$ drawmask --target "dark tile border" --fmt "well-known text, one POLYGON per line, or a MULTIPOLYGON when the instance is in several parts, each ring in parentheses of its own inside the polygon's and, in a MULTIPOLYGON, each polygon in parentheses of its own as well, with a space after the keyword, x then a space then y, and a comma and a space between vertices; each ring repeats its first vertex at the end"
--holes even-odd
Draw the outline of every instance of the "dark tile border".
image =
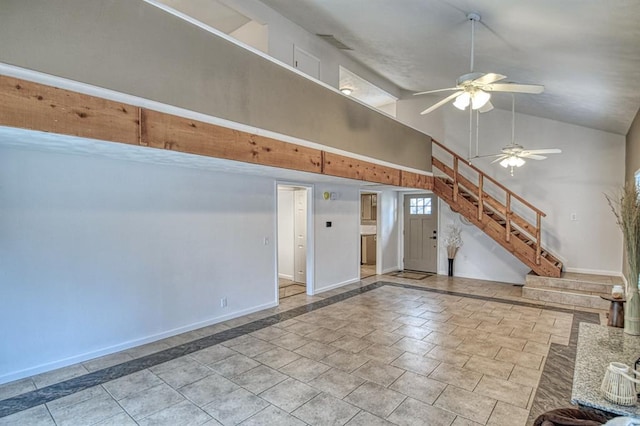
MULTIPOLYGON (((550 363, 554 365, 549 369, 551 374, 556 374, 566 357, 561 353, 555 355, 551 353, 563 348, 573 348, 573 354, 570 358, 571 363, 568 400, 570 396, 577 339, 577 317, 584 317, 584 321, 594 322, 592 317, 598 315, 563 308, 547 307, 531 303, 463 293, 404 284, 380 281, 354 289, 280 313, 276 314, 208 336, 119 364, 0 401, 0 418, 5 417, 105 383, 224 342, 232 339, 345 300, 384 286, 389 286, 501 303, 574 314, 574 319, 569 347, 553 344, 543 372, 544 377, 550 363), (557 358, 558 362, 552 361, 557 358)), ((541 392, 539 388, 536 400, 541 392)), ((553 383, 550 389, 554 389, 553 383)), ((541 377, 541 387, 543 382, 541 377)))

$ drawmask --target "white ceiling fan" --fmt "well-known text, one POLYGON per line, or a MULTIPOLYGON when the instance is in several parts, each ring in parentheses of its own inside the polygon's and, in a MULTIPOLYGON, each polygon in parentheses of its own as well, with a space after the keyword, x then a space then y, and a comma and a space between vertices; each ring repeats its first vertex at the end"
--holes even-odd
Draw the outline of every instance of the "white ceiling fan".
POLYGON ((547 157, 541 154, 558 154, 563 152, 559 149, 553 148, 530 150, 525 150, 523 146, 515 143, 515 96, 512 94, 512 134, 511 143, 502 149, 500 154, 489 155, 480 157, 498 157, 490 163, 492 164, 499 162, 500 165, 506 168, 510 168, 510 173, 512 177, 514 167, 520 167, 526 163, 525 159, 540 160, 546 159, 547 157))
POLYGON ((482 73, 474 72, 474 49, 475 23, 480 22, 481 18, 478 13, 472 12, 467 15, 467 19, 471 22, 472 26, 471 31, 471 60, 470 73, 460 76, 456 82, 456 87, 434 90, 416 93, 413 95, 421 95, 449 91, 455 91, 455 92, 428 108, 421 112, 422 115, 427 114, 454 99, 454 106, 461 110, 465 110, 470 104, 472 109, 482 112, 487 112, 494 108, 490 101, 491 95, 489 92, 503 92, 537 94, 544 92, 544 86, 540 85, 505 83, 496 83, 508 77, 495 73, 482 73))

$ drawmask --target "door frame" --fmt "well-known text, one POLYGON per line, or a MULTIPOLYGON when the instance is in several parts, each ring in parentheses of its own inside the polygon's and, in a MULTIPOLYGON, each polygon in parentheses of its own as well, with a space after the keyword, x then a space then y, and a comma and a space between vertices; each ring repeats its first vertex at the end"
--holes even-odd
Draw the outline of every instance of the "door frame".
POLYGON ((359 192, 358 201, 358 277, 359 281, 362 278, 360 264, 362 258, 361 241, 361 235, 360 230, 362 214, 362 205, 361 196, 364 194, 374 194, 377 196, 376 209, 376 275, 382 275, 382 260, 380 230, 380 224, 382 211, 381 206, 381 197, 382 191, 371 190, 363 188, 361 188, 359 192))
POLYGON ((315 293, 315 253, 314 249, 315 245, 314 230, 314 185, 289 181, 282 181, 276 180, 274 185, 275 199, 275 213, 274 217, 275 235, 274 253, 275 267, 275 276, 274 283, 276 304, 279 305, 278 278, 278 206, 278 186, 301 188, 307 190, 306 223, 307 238, 306 261, 306 294, 312 297, 315 293))
POLYGON ((440 208, 441 204, 440 199, 433 191, 425 190, 405 190, 403 191, 398 191, 398 224, 400 231, 398 234, 398 266, 400 270, 404 270, 404 260, 405 256, 404 249, 404 236, 405 232, 404 213, 404 199, 405 195, 416 194, 433 194, 436 200, 436 204, 435 208, 438 209, 438 213, 436 226, 438 233, 438 243, 436 246, 436 273, 439 273, 440 269, 440 227, 441 213, 440 208))

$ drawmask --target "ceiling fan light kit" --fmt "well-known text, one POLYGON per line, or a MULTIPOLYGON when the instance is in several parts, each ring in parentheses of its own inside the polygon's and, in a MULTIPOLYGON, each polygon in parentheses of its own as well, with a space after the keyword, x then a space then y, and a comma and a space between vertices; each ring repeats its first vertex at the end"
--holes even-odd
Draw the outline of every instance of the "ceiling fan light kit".
POLYGON ((475 23, 480 22, 481 18, 478 13, 472 12, 467 15, 467 19, 471 22, 471 39, 470 72, 459 77, 456 81, 456 87, 432 90, 424 92, 414 93, 414 95, 420 95, 448 91, 456 91, 454 93, 421 112, 422 115, 429 113, 452 100, 455 107, 461 110, 465 110, 470 104, 472 109, 482 112, 490 111, 493 107, 489 101, 492 95, 488 92, 498 92, 521 93, 538 94, 544 92, 544 86, 538 85, 506 83, 494 84, 508 77, 495 73, 484 73, 474 72, 474 57, 475 23))

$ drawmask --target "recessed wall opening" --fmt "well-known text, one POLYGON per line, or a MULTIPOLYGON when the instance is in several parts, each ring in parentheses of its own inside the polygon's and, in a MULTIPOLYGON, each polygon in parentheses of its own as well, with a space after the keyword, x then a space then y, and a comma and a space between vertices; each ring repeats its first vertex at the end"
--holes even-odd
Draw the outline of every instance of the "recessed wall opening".
POLYGON ((379 273, 378 248, 378 218, 379 214, 378 205, 378 194, 373 192, 366 192, 362 191, 360 195, 360 280, 375 275, 379 273))
POLYGON ((368 105, 394 117, 396 116, 396 108, 397 98, 370 82, 366 80, 340 65, 339 70, 339 89, 350 96, 368 105))

